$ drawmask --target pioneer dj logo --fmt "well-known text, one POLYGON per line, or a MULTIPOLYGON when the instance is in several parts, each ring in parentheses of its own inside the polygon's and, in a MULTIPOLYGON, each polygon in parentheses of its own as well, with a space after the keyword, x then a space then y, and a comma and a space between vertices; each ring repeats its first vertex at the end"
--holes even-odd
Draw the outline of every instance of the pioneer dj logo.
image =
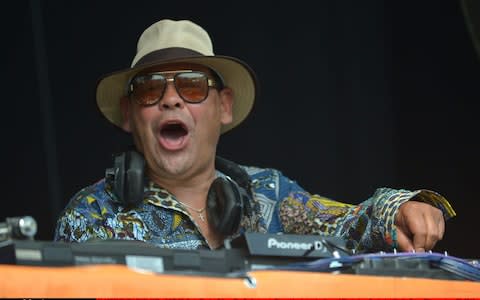
POLYGON ((292 242, 278 241, 277 239, 273 238, 269 238, 267 241, 267 247, 270 249, 294 250, 322 250, 324 246, 322 242, 320 241, 314 241, 313 243, 297 242, 292 242))

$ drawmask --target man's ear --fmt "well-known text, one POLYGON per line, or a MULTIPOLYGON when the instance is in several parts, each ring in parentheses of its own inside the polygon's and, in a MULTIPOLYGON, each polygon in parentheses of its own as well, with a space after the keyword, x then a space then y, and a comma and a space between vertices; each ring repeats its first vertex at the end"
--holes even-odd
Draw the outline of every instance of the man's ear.
POLYGON ((122 115, 122 121, 121 128, 127 132, 131 132, 130 119, 129 115, 130 116, 129 112, 131 108, 130 106, 131 104, 128 97, 124 96, 120 99, 120 107, 122 115))
POLYGON ((221 120, 222 125, 226 125, 231 123, 233 119, 233 107, 234 97, 233 90, 227 87, 222 90, 221 90, 219 94, 220 98, 221 120))

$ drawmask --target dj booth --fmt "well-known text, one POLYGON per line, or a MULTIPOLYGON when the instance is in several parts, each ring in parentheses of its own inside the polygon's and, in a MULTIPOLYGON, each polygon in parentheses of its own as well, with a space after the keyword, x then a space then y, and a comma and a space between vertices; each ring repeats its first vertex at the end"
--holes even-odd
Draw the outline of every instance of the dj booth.
POLYGON ((96 241, 81 243, 44 242, 29 240, 6 240, 0 243, 0 298, 96 298, 111 297, 212 298, 226 297, 231 298, 336 297, 425 298, 480 298, 480 266, 476 260, 467 260, 436 253, 381 253, 357 254, 349 252, 342 240, 330 237, 302 235, 276 235, 253 233, 246 233, 239 238, 225 242, 225 248, 218 250, 201 250, 163 249, 146 243, 130 241, 96 241))
POLYGON ((79 298, 128 297, 143 298, 147 297, 168 298, 185 298, 189 297, 204 298, 226 297, 231 298, 262 298, 325 297, 332 298, 343 297, 358 298, 363 297, 400 298, 480 298, 480 283, 476 282, 447 280, 361 275, 351 275, 293 271, 253 271, 248 274, 249 278, 237 278, 191 275, 160 274, 138 271, 119 265, 101 265, 66 267, 43 267, 0 265, 0 298, 79 298))

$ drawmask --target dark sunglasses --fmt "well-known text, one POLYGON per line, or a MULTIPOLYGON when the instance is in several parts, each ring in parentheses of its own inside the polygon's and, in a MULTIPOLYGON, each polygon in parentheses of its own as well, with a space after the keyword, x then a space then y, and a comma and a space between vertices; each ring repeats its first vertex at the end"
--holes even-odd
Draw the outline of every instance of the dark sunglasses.
POLYGON ((209 77, 203 72, 187 70, 180 70, 182 71, 168 72, 158 72, 135 76, 130 82, 129 87, 129 95, 133 97, 138 104, 146 106, 153 105, 159 102, 162 98, 165 92, 168 82, 173 82, 178 95, 186 102, 191 103, 199 103, 203 101, 207 98, 209 91, 209 87, 218 87, 217 82, 209 77))

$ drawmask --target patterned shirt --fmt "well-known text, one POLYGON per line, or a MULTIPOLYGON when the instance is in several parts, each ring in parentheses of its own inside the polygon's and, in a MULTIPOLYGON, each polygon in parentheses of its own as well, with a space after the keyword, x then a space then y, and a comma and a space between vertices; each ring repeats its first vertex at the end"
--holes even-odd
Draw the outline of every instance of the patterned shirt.
MULTIPOLYGON (((314 194, 308 193, 294 181, 286 177, 279 170, 240 166, 246 170, 252 181, 253 199, 250 200, 253 213, 242 217, 239 231, 232 236, 247 232, 306 234, 319 234, 343 237, 347 242, 348 247, 367 251, 392 250, 397 246, 394 219, 400 205, 409 200, 426 202, 442 210, 445 220, 456 215, 446 199, 435 192, 427 190, 410 191, 387 188, 380 188, 367 200, 357 205, 342 203, 314 194)), ((160 247, 190 249, 211 248, 207 241, 202 235, 198 226, 185 207, 169 192, 149 180, 145 186, 143 202, 134 208, 122 207, 112 194, 110 186, 103 179, 83 189, 73 197, 58 219, 54 239, 58 241, 81 242, 93 239, 114 239, 137 240, 148 242, 160 247)), ((216 176, 226 176, 218 171, 216 176)))

